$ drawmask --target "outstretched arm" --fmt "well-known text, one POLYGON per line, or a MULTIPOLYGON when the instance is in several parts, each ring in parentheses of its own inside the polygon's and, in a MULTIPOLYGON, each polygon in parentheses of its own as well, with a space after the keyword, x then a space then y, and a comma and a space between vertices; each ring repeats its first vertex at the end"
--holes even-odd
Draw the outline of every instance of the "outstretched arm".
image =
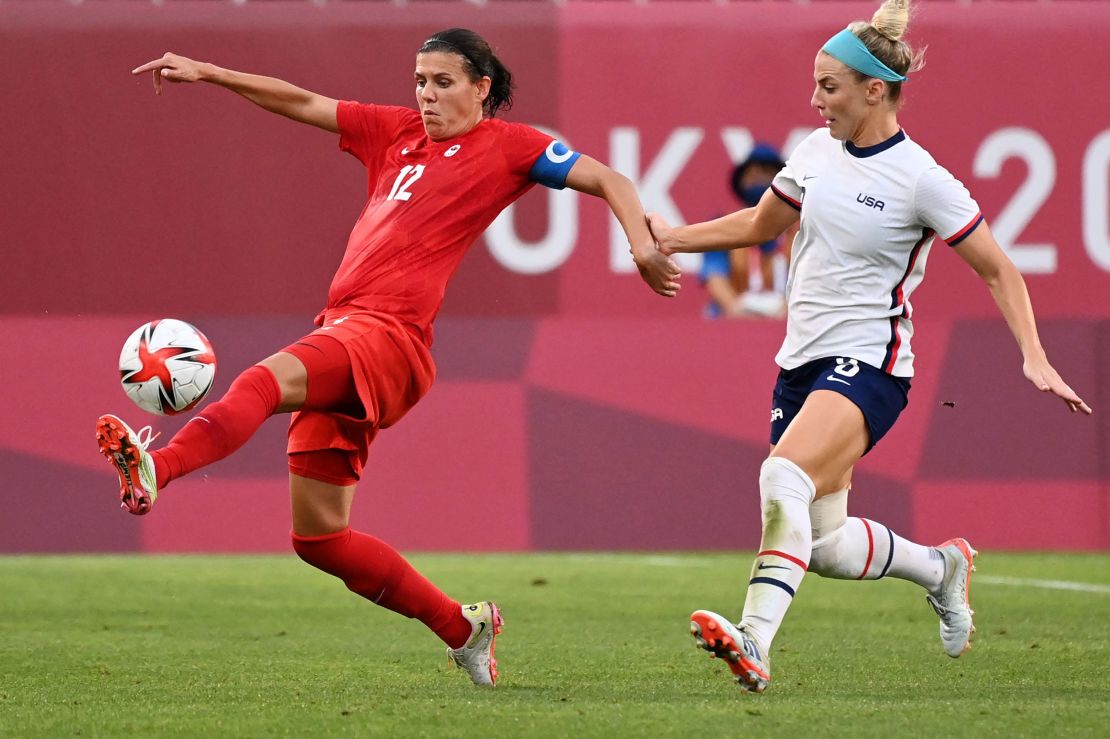
POLYGON ((678 252, 703 252, 746 247, 761 244, 776 238, 799 220, 799 212, 789 205, 768 189, 756 206, 744 209, 714 220, 680 227, 672 227, 658 214, 649 214, 650 228, 662 251, 668 254, 678 252))
POLYGON ((1063 380, 1049 362, 1040 343, 1030 299, 1022 276, 997 243, 985 221, 955 247, 956 253, 975 270, 985 282, 1016 340, 1023 355, 1023 370, 1026 377, 1042 392, 1051 392, 1064 400, 1072 412, 1080 411, 1091 415, 1092 410, 1063 380))
POLYGON ((642 277, 656 293, 673 298, 681 287, 678 282, 681 272, 673 260, 658 250, 650 232, 642 205, 631 181, 626 177, 590 157, 582 155, 574 164, 567 176, 565 184, 572 189, 604 199, 623 228, 629 241, 631 253, 642 277))
POLYGON ((279 79, 227 70, 209 63, 200 62, 172 53, 166 53, 162 58, 146 63, 131 71, 133 75, 152 71, 156 94, 161 94, 163 80, 176 83, 203 81, 221 86, 239 94, 263 108, 300 122, 312 125, 334 133, 338 132, 337 113, 338 101, 300 88, 279 79))

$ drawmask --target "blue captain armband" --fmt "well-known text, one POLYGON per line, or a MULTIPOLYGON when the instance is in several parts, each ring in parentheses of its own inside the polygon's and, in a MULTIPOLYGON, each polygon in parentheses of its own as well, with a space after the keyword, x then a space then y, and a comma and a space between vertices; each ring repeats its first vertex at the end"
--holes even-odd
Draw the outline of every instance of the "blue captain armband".
POLYGON ((529 179, 552 189, 565 189, 566 179, 574 164, 581 155, 569 149, 559 141, 553 140, 550 144, 534 163, 529 173, 529 179))

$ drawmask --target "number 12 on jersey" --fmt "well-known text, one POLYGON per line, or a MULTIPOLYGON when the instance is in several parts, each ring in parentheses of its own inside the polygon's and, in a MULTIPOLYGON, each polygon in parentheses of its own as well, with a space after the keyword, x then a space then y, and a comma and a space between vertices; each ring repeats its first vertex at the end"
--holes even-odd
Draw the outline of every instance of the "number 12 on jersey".
POLYGON ((394 183, 387 200, 396 200, 407 201, 411 198, 412 194, 409 190, 413 183, 421 177, 425 169, 425 165, 405 165, 401 170, 394 183))

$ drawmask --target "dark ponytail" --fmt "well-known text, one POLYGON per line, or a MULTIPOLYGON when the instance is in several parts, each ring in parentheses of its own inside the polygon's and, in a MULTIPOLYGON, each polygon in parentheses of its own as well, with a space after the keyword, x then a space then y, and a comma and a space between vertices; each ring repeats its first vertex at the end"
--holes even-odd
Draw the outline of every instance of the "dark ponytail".
POLYGON ((467 29, 453 28, 436 33, 423 43, 418 53, 439 52, 456 54, 463 58, 465 70, 472 82, 476 82, 486 75, 491 79, 490 92, 483 103, 483 110, 491 117, 495 116, 498 110, 507 110, 511 108, 513 87, 512 76, 510 72, 493 52, 489 44, 478 34, 467 29))

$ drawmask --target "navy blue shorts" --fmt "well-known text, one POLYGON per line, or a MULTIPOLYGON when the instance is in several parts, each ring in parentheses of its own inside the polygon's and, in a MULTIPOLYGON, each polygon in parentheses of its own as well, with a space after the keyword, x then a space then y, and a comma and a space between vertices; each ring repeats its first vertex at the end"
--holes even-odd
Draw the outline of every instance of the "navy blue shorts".
POLYGON ((863 414, 870 438, 867 452, 889 431, 906 405, 910 384, 909 379, 890 375, 877 368, 851 358, 830 357, 815 360, 792 370, 781 369, 773 392, 770 443, 776 445, 810 393, 816 390, 830 390, 842 394, 859 407, 863 414))

